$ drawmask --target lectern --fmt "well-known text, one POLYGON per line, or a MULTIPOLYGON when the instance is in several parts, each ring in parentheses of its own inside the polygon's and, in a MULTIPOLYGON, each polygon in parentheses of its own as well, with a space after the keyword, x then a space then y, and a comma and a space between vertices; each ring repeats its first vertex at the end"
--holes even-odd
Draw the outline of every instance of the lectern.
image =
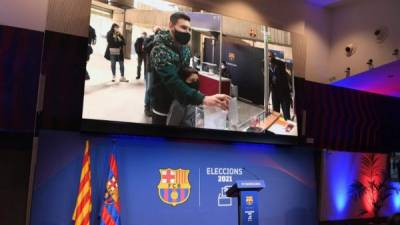
POLYGON ((258 192, 264 188, 265 188, 265 182, 262 180, 238 180, 226 193, 228 197, 233 197, 238 198, 238 225, 259 225, 258 214, 259 214, 258 209, 258 192))

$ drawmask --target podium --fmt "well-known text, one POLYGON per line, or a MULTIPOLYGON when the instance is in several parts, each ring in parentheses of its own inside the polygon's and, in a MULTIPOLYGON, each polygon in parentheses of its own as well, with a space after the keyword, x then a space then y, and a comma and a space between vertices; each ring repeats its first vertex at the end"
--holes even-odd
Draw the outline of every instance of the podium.
POLYGON ((265 182, 262 180, 238 180, 226 193, 228 197, 233 197, 238 198, 238 225, 259 225, 258 215, 259 217, 258 206, 258 192, 264 188, 265 188, 265 182))

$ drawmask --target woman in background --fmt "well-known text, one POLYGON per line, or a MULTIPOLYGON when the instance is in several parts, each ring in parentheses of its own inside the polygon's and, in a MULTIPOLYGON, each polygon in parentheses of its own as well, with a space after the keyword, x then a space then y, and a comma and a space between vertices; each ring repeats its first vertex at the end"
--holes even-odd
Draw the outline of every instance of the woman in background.
POLYGON ((119 30, 119 25, 118 25, 114 23, 111 28, 111 29, 107 34, 107 41, 108 43, 107 48, 105 54, 105 58, 111 61, 111 68, 113 76, 112 81, 113 82, 115 82, 116 72, 116 62, 119 62, 119 66, 121 75, 120 82, 128 82, 128 81, 124 76, 124 61, 123 46, 125 45, 125 41, 123 36, 122 35, 119 30))

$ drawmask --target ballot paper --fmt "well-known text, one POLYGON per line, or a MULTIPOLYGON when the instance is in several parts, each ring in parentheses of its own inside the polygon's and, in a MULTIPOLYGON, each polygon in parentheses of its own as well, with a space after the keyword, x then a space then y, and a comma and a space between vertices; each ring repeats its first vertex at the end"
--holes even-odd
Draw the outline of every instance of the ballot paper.
POLYGON ((225 130, 227 126, 227 120, 228 112, 216 107, 204 107, 204 128, 211 129, 218 129, 225 130))

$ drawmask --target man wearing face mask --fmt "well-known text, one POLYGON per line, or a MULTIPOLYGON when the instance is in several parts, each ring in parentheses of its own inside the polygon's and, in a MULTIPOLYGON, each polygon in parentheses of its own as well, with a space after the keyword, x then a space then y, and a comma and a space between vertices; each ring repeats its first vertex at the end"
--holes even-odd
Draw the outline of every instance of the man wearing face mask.
POLYGON ((152 119, 153 124, 165 125, 171 104, 173 100, 177 100, 181 105, 196 105, 215 106, 224 110, 228 109, 230 97, 226 95, 220 94, 209 96, 205 96, 201 93, 188 85, 180 78, 179 74, 182 69, 189 66, 191 55, 188 45, 191 37, 191 32, 190 17, 183 13, 178 12, 171 15, 169 25, 169 31, 160 31, 155 37, 155 45, 150 55, 151 63, 154 69, 154 75, 150 90, 152 110, 153 114, 152 119))

